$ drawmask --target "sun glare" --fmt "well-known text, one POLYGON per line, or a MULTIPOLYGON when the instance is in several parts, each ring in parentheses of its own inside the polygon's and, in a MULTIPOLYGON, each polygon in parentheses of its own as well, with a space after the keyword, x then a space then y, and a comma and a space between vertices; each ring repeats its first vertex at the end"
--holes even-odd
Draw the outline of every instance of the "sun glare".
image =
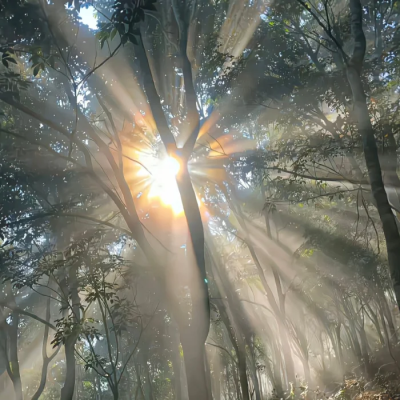
POLYGON ((165 174, 167 175, 171 175, 171 174, 175 177, 178 173, 180 169, 180 166, 179 161, 172 157, 168 157, 161 163, 162 165, 161 166, 163 169, 165 174))
POLYGON ((172 209, 175 215, 183 213, 183 208, 179 192, 176 181, 176 175, 178 174, 180 167, 179 161, 172 157, 167 157, 161 161, 154 170, 152 183, 148 195, 148 199, 158 198, 164 206, 169 207, 172 209))

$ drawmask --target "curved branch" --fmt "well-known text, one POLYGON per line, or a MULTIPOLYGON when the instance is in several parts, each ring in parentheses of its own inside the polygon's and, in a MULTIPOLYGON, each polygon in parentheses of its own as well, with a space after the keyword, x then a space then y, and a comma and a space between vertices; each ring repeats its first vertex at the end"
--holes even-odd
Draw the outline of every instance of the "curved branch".
POLYGON ((0 301, 0 306, 7 308, 18 314, 27 316, 38 321, 47 326, 53 330, 56 331, 57 329, 54 325, 30 312, 24 310, 16 306, 6 303, 8 302, 0 301))
POLYGON ((234 363, 236 365, 238 365, 238 363, 228 351, 228 350, 223 347, 212 343, 206 342, 206 345, 209 345, 220 349, 227 353, 228 355, 234 363))

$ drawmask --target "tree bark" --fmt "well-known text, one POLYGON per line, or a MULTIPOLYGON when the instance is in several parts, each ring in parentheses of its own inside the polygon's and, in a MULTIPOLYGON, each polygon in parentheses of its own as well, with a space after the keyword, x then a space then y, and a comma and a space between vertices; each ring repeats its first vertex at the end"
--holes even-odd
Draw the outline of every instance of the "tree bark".
MULTIPOLYGON (((397 173, 397 152, 396 154, 397 147, 392 128, 391 124, 386 124, 382 132, 385 137, 387 136, 388 146, 386 147, 381 160, 383 182, 384 182, 385 187, 389 189, 387 192, 388 199, 392 205, 398 210, 400 210, 400 179, 397 173)), ((399 225, 400 212, 397 210, 396 215, 397 224, 399 225)))
POLYGON ((206 400, 208 397, 208 392, 206 384, 207 381, 205 367, 205 345, 198 340, 192 340, 191 333, 191 329, 187 332, 181 331, 181 343, 183 351, 187 377, 189 400, 206 400))
MULTIPOLYGON (((240 316, 233 312, 232 309, 236 310, 238 313, 240 309, 240 305, 235 306, 236 302, 234 296, 229 287, 227 281, 223 279, 220 273, 220 269, 217 261, 213 258, 211 265, 215 266, 216 274, 214 275, 211 268, 210 274, 216 282, 216 286, 221 290, 220 297, 226 297, 228 306, 225 305, 224 301, 220 300, 216 301, 220 313, 221 319, 224 323, 230 339, 238 358, 239 379, 243 398, 243 400, 249 400, 249 389, 247 375, 247 364, 245 346, 245 342, 241 336, 243 333, 240 324, 240 316)), ((216 254, 211 241, 210 244, 210 248, 211 254, 216 254)))
POLYGON ((215 354, 214 359, 214 366, 213 370, 214 374, 213 384, 214 382, 213 389, 214 400, 221 400, 221 378, 222 380, 221 371, 221 367, 220 362, 221 362, 217 355, 218 354, 215 354))
MULTIPOLYGON (((186 49, 187 37, 187 29, 182 29, 180 33, 180 45, 181 55, 186 61, 184 71, 186 100, 188 109, 188 117, 192 131, 182 151, 177 149, 174 136, 169 128, 154 82, 146 52, 142 39, 140 38, 139 52, 142 70, 144 76, 143 83, 155 121, 163 143, 169 155, 176 157, 181 166, 177 179, 177 183, 181 198, 183 207, 189 230, 191 242, 195 258, 195 265, 191 268, 192 274, 189 284, 192 306, 192 317, 190 323, 175 315, 179 326, 182 348, 188 352, 187 358, 184 354, 187 378, 188 382, 196 383, 196 387, 188 388, 190 400, 192 400, 191 393, 199 395, 199 391, 205 390, 202 398, 207 400, 207 384, 205 368, 205 342, 208 334, 210 321, 209 309, 208 286, 206 276, 204 252, 204 234, 201 216, 189 173, 187 164, 199 132, 199 117, 196 107, 196 95, 194 91, 190 66, 187 59, 186 49), (194 364, 198 367, 202 366, 203 370, 194 375, 194 364), (202 376, 206 380, 199 386, 198 381, 202 376), (189 361, 195 363, 191 366, 187 365, 189 361)), ((181 312, 176 310, 175 314, 181 312)))
MULTIPOLYGON (((45 387, 46 383, 48 366, 53 358, 56 356, 60 348, 58 347, 49 358, 46 350, 48 340, 49 330, 49 326, 45 325, 44 329, 44 333, 42 347, 42 354, 43 362, 42 366, 41 377, 38 389, 36 391, 31 400, 38 400, 42 393, 45 387)), ((45 321, 50 322, 50 297, 47 300, 45 321)))
POLYGON ((19 366, 18 353, 18 335, 19 315, 17 312, 13 312, 11 316, 11 322, 8 328, 9 336, 9 341, 8 339, 9 347, 9 360, 11 372, 10 378, 11 377, 14 389, 15 396, 15 400, 23 400, 23 396, 21 379, 19 366))
MULTIPOLYGON (((61 400, 72 400, 73 398, 75 386, 75 374, 76 370, 75 361, 75 345, 77 338, 75 330, 66 338, 65 345, 64 344, 66 365, 66 375, 64 385, 61 391, 61 400)), ((72 316, 74 323, 74 325, 80 323, 80 300, 78 292, 77 273, 77 266, 70 267, 69 276, 69 291, 72 303, 71 307, 72 309, 72 316)))
MULTIPOLYGON (((6 313, 2 313, 2 319, 0 322, 0 335, 3 336, 3 343, 0 344, 4 346, 3 350, 5 359, 7 372, 12 382, 15 395, 15 400, 23 400, 23 396, 18 355, 18 328, 20 319, 18 310, 13 310, 10 316, 10 322, 8 323, 6 313)), ((10 286, 6 282, 5 291, 8 301, 12 306, 16 308, 16 304, 14 295, 10 286)))
POLYGON ((177 400, 182 400, 183 396, 182 396, 181 373, 181 362, 179 344, 179 338, 178 333, 175 327, 171 327, 170 332, 172 343, 172 359, 173 375, 175 398, 177 400))

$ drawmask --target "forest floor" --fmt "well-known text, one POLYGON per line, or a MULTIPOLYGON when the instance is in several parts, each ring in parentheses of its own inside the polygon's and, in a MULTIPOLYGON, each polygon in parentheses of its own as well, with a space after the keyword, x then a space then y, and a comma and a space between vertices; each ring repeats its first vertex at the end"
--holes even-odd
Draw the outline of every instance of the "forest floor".
POLYGON ((358 366, 351 368, 351 372, 346 373, 342 380, 332 372, 330 379, 325 375, 323 379, 324 383, 314 389, 309 388, 305 385, 298 385, 286 399, 287 400, 299 397, 306 400, 396 400, 400 400, 400 345, 392 347, 390 353, 386 347, 379 350, 370 358, 370 374, 373 378, 366 379, 362 366, 358 366))

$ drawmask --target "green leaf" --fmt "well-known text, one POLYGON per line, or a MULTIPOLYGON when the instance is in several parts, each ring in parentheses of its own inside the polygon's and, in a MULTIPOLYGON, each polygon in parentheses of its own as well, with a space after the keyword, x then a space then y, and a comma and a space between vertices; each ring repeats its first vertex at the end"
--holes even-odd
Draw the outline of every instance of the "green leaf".
POLYGON ((111 32, 110 36, 110 40, 112 41, 117 33, 118 31, 115 27, 111 32))
POLYGON ((33 74, 35 77, 39 74, 40 70, 40 64, 37 64, 33 69, 33 74))
MULTIPOLYGON (((93 384, 89 381, 84 381, 82 382, 85 389, 89 389, 93 387, 93 384)), ((88 367, 90 367, 89 365, 88 367)))
POLYGON ((121 36, 124 35, 126 30, 125 25, 124 23, 118 23, 117 25, 116 23, 116 28, 119 33, 121 36))
POLYGON ((17 63, 17 62, 12 56, 13 51, 6 50, 8 51, 3 52, 2 57, 2 61, 4 66, 8 67, 8 63, 18 64, 17 63))

